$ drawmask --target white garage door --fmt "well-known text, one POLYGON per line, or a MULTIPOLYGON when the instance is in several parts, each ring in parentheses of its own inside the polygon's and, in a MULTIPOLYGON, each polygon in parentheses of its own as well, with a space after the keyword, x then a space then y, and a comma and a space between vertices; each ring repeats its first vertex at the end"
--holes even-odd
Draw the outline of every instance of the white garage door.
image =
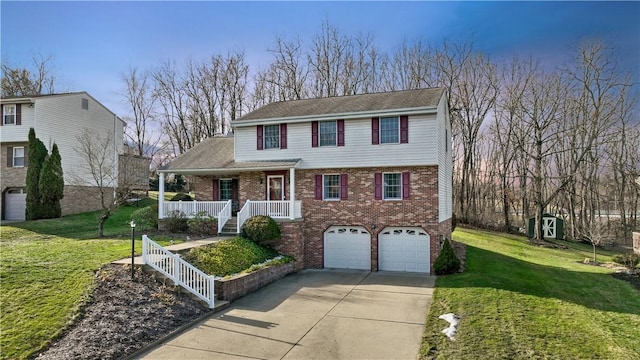
POLYGON ((5 220, 25 220, 26 198, 26 193, 23 193, 22 190, 10 190, 5 193, 5 220))
POLYGON ((332 226, 324 232, 324 268, 337 268, 356 269, 371 270, 371 236, 364 227, 354 226, 332 226))
POLYGON ((390 227, 383 230, 379 235, 379 270, 390 271, 400 271, 430 273, 430 236, 423 229, 416 227, 390 227))

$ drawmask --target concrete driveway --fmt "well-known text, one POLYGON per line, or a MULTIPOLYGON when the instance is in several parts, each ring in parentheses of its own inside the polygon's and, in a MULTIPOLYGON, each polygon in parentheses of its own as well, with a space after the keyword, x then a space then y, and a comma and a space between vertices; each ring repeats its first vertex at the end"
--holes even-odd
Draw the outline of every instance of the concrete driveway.
POLYGON ((278 281, 233 303, 228 309, 215 314, 178 336, 143 355, 147 359, 416 359, 421 341, 426 314, 431 301, 435 277, 419 274, 334 270, 305 270, 278 281))

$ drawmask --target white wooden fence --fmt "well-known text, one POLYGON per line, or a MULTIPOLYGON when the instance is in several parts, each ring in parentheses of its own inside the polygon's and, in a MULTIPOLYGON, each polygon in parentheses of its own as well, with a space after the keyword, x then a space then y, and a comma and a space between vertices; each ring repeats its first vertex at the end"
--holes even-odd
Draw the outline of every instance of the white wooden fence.
POLYGON ((215 300, 214 277, 206 274, 182 259, 177 255, 172 253, 153 241, 148 236, 142 235, 143 249, 142 255, 144 264, 148 265, 168 278, 178 285, 184 288, 208 304, 209 308, 214 308, 215 300))
MULTIPOLYGON (((243 224, 252 216, 261 215, 269 216, 273 218, 283 218, 287 219, 292 218, 290 215, 290 201, 286 200, 282 201, 261 201, 247 200, 244 206, 237 214, 237 231, 239 234, 243 224)), ((293 218, 301 218, 301 201, 294 201, 293 218)))

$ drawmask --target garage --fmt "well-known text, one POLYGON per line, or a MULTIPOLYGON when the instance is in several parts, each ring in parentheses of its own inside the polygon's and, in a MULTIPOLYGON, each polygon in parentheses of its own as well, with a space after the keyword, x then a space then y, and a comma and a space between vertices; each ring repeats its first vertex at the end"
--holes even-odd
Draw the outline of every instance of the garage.
POLYGON ((26 194, 23 189, 18 188, 14 189, 10 189, 5 192, 4 220, 25 220, 26 198, 26 194))
POLYGON ((371 235, 364 227, 358 226, 332 226, 324 232, 324 268, 331 268, 356 269, 371 270, 371 235))
POLYGON ((430 272, 430 236, 422 229, 418 227, 390 227, 384 229, 379 235, 379 270, 428 273, 430 272))

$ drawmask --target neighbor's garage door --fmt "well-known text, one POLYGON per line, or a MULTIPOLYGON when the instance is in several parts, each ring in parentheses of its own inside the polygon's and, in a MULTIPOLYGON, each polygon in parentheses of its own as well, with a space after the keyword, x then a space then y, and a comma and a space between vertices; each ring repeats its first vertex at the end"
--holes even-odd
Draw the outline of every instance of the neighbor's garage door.
POLYGON ((430 236, 423 229, 416 227, 390 227, 383 230, 379 235, 379 270, 390 271, 400 271, 430 273, 430 236))
POLYGON ((337 268, 356 269, 371 270, 371 236, 364 227, 356 226, 332 226, 324 232, 324 268, 337 268))
POLYGON ((26 198, 26 194, 19 190, 10 191, 5 194, 5 220, 25 220, 26 198))

